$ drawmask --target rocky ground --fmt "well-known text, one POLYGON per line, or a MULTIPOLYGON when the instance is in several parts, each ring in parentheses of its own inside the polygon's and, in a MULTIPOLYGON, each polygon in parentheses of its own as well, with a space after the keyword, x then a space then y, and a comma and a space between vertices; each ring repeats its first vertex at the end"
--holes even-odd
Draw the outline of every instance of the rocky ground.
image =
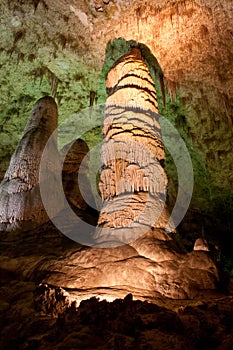
POLYGON ((57 277, 56 281, 63 281, 63 285, 69 285, 72 276, 64 273, 58 269, 64 257, 70 256, 70 265, 72 265, 72 255, 82 251, 82 247, 57 232, 50 224, 45 224, 42 229, 28 233, 21 234, 21 240, 16 236, 10 240, 2 234, 1 249, 1 282, 0 297, 1 319, 1 349, 31 349, 57 349, 142 349, 146 350, 155 349, 208 349, 229 350, 233 348, 233 288, 229 285, 222 286, 222 290, 200 292, 192 299, 180 300, 170 299, 157 294, 152 297, 151 292, 143 297, 142 292, 130 287, 121 288, 87 288, 84 292, 77 288, 69 288, 62 286, 45 284, 46 278, 55 275, 40 267, 47 266, 44 262, 55 262, 57 277), (141 300, 136 300, 138 292, 141 300), (93 296, 100 295, 100 300, 93 296))
POLYGON ((20 349, 37 350, 60 349, 100 349, 142 349, 146 350, 159 349, 182 349, 193 350, 208 349, 229 350, 233 348, 233 294, 227 295, 208 295, 196 300, 174 301, 165 298, 161 298, 152 303, 132 299, 130 294, 123 299, 117 299, 112 302, 103 301, 93 298, 81 302, 80 306, 76 308, 74 303, 66 308, 61 291, 50 289, 50 298, 44 299, 40 297, 41 287, 37 287, 34 282, 16 280, 14 276, 9 276, 2 281, 1 288, 1 349, 20 349))

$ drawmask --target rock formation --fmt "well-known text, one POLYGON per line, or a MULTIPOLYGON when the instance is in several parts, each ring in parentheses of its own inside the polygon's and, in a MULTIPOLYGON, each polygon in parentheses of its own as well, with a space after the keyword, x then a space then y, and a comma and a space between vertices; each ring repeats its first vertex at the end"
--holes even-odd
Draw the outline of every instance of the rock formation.
MULTIPOLYGON (((1 71, 0 132, 1 147, 0 162, 0 178, 2 179, 31 108, 31 103, 46 93, 56 95, 62 121, 89 105, 91 91, 97 91, 98 103, 104 102, 103 91, 98 90, 97 81, 106 55, 104 70, 114 60, 125 52, 122 43, 115 38, 132 39, 144 44, 156 56, 164 74, 170 94, 174 97, 177 91, 185 111, 179 120, 174 121, 186 129, 193 152, 197 146, 197 194, 191 208, 200 211, 186 225, 190 248, 193 240, 199 236, 206 237, 215 230, 217 237, 232 243, 232 188, 233 180, 232 123, 233 107, 232 80, 233 76, 232 61, 233 13, 232 0, 158 0, 72 1, 42 0, 1 1, 1 37, 0 60, 1 71), (203 216, 203 198, 205 202, 204 208, 210 208, 208 200, 214 201, 217 210, 207 219, 203 216), (203 157, 199 164, 199 150, 203 157)), ((215 288, 218 277, 216 268, 209 256, 208 248, 204 240, 197 240, 192 251, 186 254, 179 248, 174 239, 163 229, 153 228, 130 245, 106 249, 81 247, 60 234, 51 223, 46 223, 38 228, 28 231, 21 242, 17 239, 13 244, 0 241, 1 255, 1 316, 0 347, 7 349, 51 349, 71 348, 100 349, 149 349, 154 348, 233 349, 232 327, 233 301, 232 296, 220 296, 220 300, 206 299, 203 289, 215 288), (78 302, 91 296, 96 296, 110 300, 130 294, 135 298, 169 306, 175 313, 162 309, 151 303, 133 301, 128 297, 110 304, 105 301, 99 303, 94 299, 82 303, 78 312, 73 308, 65 310, 67 305, 74 300, 78 302), (161 294, 173 298, 193 298, 201 291, 200 299, 180 301, 161 298, 161 294), (47 312, 58 314, 62 314, 56 319, 48 317, 47 312), (39 281, 52 285, 41 285, 35 292, 35 286, 39 281), (47 297, 43 299, 43 288, 47 297), (46 316, 41 317, 41 312, 45 312, 46 316)), ((122 164, 126 176, 119 181, 117 188, 108 183, 108 173, 103 171, 102 185, 103 199, 108 206, 105 217, 102 209, 99 225, 106 228, 111 221, 117 224, 131 225, 132 220, 127 223, 123 211, 120 222, 110 214, 109 205, 115 201, 115 192, 124 197, 135 188, 146 194, 149 184, 139 167, 129 163, 132 159, 128 157, 122 164)), ((35 220, 42 216, 40 197, 27 191, 21 194, 14 191, 14 183, 27 187, 27 183, 15 178, 13 183, 5 178, 1 186, 1 230, 11 230, 30 226, 28 221, 17 221, 10 223, 12 203, 16 204, 15 199, 34 198, 31 209, 39 207, 35 220)), ((66 193, 72 202, 72 193, 67 187, 66 193)), ((134 193, 129 199, 129 208, 135 199, 134 193)), ((227 244, 230 258, 232 244, 227 244)), ((142 196, 142 204, 149 199, 142 196)), ((36 185, 31 190, 37 192, 36 185)))
POLYGON ((103 165, 100 184, 103 201, 103 207, 100 213, 98 226, 94 236, 96 245, 101 247, 89 248, 85 247, 73 248, 63 254, 62 259, 54 259, 46 260, 39 264, 34 273, 42 276, 40 282, 72 291, 69 298, 78 301, 93 296, 111 299, 131 293, 135 298, 142 299, 148 298, 152 300, 158 296, 164 296, 175 299, 195 298, 201 290, 216 289, 218 281, 218 271, 207 251, 194 250, 186 254, 179 245, 168 230, 167 223, 169 216, 164 202, 167 182, 165 174, 160 162, 164 159, 163 145, 160 135, 157 110, 155 89, 147 68, 140 56, 140 52, 134 48, 129 54, 119 59, 109 73, 107 83, 110 96, 107 100, 103 129, 104 137, 102 151, 103 165), (141 107, 136 107, 139 100, 141 107), (116 93, 117 99, 113 100, 116 93), (152 90, 150 94, 148 87, 152 90))
MULTIPOLYGON (((103 128, 104 137, 102 152, 103 167, 101 177, 101 192, 104 201, 96 231, 90 220, 89 229, 94 233, 95 243, 101 246, 92 248, 79 245, 64 239, 63 246, 61 235, 50 223, 39 225, 47 220, 39 192, 42 185, 49 198, 54 191, 49 179, 56 180, 56 162, 60 163, 56 142, 57 110, 54 100, 48 97, 39 100, 30 118, 23 137, 13 157, 7 173, 1 186, 2 199, 1 213, 2 229, 14 231, 17 226, 20 230, 28 229, 32 226, 40 224, 24 238, 24 247, 20 253, 11 244, 1 258, 1 268, 4 273, 17 275, 71 291, 73 296, 67 295, 78 302, 92 296, 106 297, 111 300, 132 293, 135 298, 155 300, 159 295, 175 299, 193 298, 202 290, 215 289, 218 281, 218 271, 207 251, 195 250, 185 255, 168 230, 167 223, 169 216, 165 204, 167 178, 162 165, 164 152, 157 112, 156 93, 147 67, 140 56, 140 51, 134 47, 130 53, 119 59, 109 73, 107 83, 109 94, 106 104, 105 117, 103 128), (43 248, 38 256, 38 243, 41 248, 41 238, 43 248), (39 167, 43 176, 39 178, 39 167), (45 145, 47 152, 43 152, 45 145)), ((85 221, 86 205, 79 197, 80 193, 75 177, 82 168, 79 163, 86 164, 84 155, 89 150, 82 141, 77 141, 62 149, 65 160, 63 167, 63 185, 69 202, 82 210, 81 222, 85 221), (70 183, 75 191, 69 188, 70 183)), ((73 225, 65 207, 56 216, 64 226, 71 225, 72 240, 86 234, 81 225, 73 225)), ((57 210, 62 207, 59 198, 51 198, 51 205, 57 210)), ((85 166, 81 175, 86 173, 85 166)))
POLYGON ((205 239, 201 238, 198 238, 195 242, 193 249, 193 250, 198 251, 210 251, 208 244, 208 243, 205 239))
POLYGON ((148 69, 141 56, 140 48, 132 48, 130 52, 118 60, 108 74, 106 85, 109 96, 106 102, 103 131, 103 141, 101 153, 102 161, 102 167, 100 185, 100 189, 104 203, 99 218, 99 229, 96 236, 100 239, 105 239, 112 233, 114 238, 127 243, 145 233, 151 227, 166 228, 167 220, 167 212, 163 210, 165 202, 167 181, 166 174, 162 166, 162 162, 165 158, 164 148, 161 136, 155 86, 148 69))
POLYGON ((28 230, 40 224, 49 220, 43 205, 40 194, 40 165, 42 156, 45 146, 49 147, 48 153, 48 157, 44 162, 44 170, 49 178, 57 169, 60 161, 57 146, 56 132, 58 120, 58 115, 56 103, 52 97, 43 97, 35 105, 24 131, 23 135, 11 159, 10 164, 2 182, 0 188, 0 231, 7 231, 28 230), (48 146, 47 143, 52 133, 53 135, 48 146))
MULTIPOLYGON (((193 0, 159 1, 149 0, 144 3, 140 0, 110 1, 105 5, 101 0, 100 10, 95 5, 95 1, 80 0, 77 2, 48 0, 44 1, 21 1, 20 5, 15 1, 1 3, 1 32, 2 37, 0 59, 2 65, 0 77, 1 90, 0 112, 4 125, 0 132, 2 146, 0 177, 12 152, 12 138, 16 138, 22 130, 22 116, 26 118, 29 105, 44 91, 50 94, 50 86, 60 103, 60 115, 65 118, 89 105, 90 90, 98 90, 97 81, 103 62, 107 43, 117 38, 128 40, 136 40, 146 45, 157 58, 161 66, 170 91, 173 97, 178 87, 182 103, 186 106, 185 115, 189 123, 191 137, 194 145, 198 145, 204 156, 206 165, 216 185, 231 191, 233 181, 231 165, 233 161, 231 142, 232 138, 232 79, 233 75, 232 64, 232 33, 233 13, 232 0, 193 0), (22 83, 25 88, 22 93, 22 83), (17 113, 20 109, 20 119, 17 113), (216 163, 221 170, 216 169, 216 163)), ((119 57, 124 53, 118 44, 119 57)))
POLYGON ((63 165, 62 174, 62 180, 63 184, 64 192, 69 203, 73 206, 79 209, 84 210, 88 208, 88 206, 94 206, 94 200, 92 195, 90 182, 88 178, 88 164, 89 158, 88 154, 89 150, 88 146, 85 141, 81 139, 78 139, 66 145, 65 145, 61 151, 63 165))
POLYGON ((118 60, 108 74, 106 86, 109 94, 106 103, 105 116, 103 128, 102 165, 100 188, 103 200, 103 207, 100 212, 97 230, 95 236, 97 243, 105 247, 129 243, 133 250, 125 247, 117 249, 118 260, 122 258, 122 252, 129 253, 128 258, 124 257, 124 262, 117 261, 113 264, 106 264, 103 271, 108 275, 102 283, 127 285, 132 288, 142 288, 146 290, 156 291, 173 298, 180 298, 191 297, 195 289, 210 289, 215 288, 218 277, 217 269, 207 253, 197 250, 185 255, 169 234, 167 226, 169 215, 165 202, 167 180, 165 172, 160 163, 165 157, 158 116, 156 93, 153 82, 148 69, 141 56, 139 48, 132 48, 130 52, 118 60), (140 273, 142 265, 144 272, 140 273))
POLYGON ((30 349, 46 350, 50 349, 57 350, 65 349, 106 350, 112 349, 131 350, 156 349, 160 350, 167 349, 183 349, 198 350, 203 349, 220 350, 233 349, 233 327, 232 323, 233 303, 233 297, 224 295, 210 295, 198 300, 177 301, 160 298, 156 300, 155 304, 132 299, 132 295, 128 295, 123 299, 117 299, 112 302, 103 301, 93 298, 83 301, 78 308, 66 298, 66 292, 60 288, 54 288, 47 286, 39 286, 36 290, 33 282, 20 282, 16 283, 7 283, 0 296, 2 316, 2 326, 0 332, 0 349, 30 349))

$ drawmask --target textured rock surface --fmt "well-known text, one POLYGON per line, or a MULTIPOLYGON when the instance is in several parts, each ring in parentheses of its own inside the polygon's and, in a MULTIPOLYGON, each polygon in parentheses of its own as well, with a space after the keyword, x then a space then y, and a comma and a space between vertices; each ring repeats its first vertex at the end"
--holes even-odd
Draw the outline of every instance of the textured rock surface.
POLYGON ((195 241, 195 242, 193 250, 198 251, 210 251, 208 244, 208 243, 205 239, 199 238, 195 241))
MULTIPOLYGON (((57 107, 53 98, 49 97, 44 97, 37 102, 28 121, 21 140, 13 155, 8 169, 0 186, 0 231, 6 231, 27 230, 37 226, 43 222, 48 221, 48 217, 41 199, 39 186, 40 180, 40 165, 43 152, 46 145, 51 135, 56 130, 58 118, 57 107)), ((49 145, 48 157, 44 162, 44 168, 47 178, 51 177, 56 171, 60 162, 57 146, 56 133, 55 133, 49 145)))
POLYGON ((50 85, 60 105, 64 117, 89 105, 90 91, 97 91, 98 74, 102 65, 107 41, 123 36, 126 40, 136 40, 148 46, 159 61, 171 92, 179 85, 182 101, 186 107, 186 115, 191 126, 190 135, 193 141, 203 152, 206 164, 216 185, 229 189, 232 178, 231 174, 232 154, 231 150, 232 128, 232 67, 231 63, 232 51, 232 24, 233 12, 231 0, 218 1, 220 0, 152 1, 142 2, 138 0, 130 1, 110 1, 106 3, 80 0, 77 4, 74 0, 64 1, 47 0, 43 1, 21 1, 20 5, 15 1, 1 3, 1 61, 3 65, 1 81, 2 93, 1 115, 4 125, 1 131, 1 140, 3 140, 3 157, 6 165, 12 150, 9 136, 13 133, 15 139, 19 138, 17 127, 22 131, 24 122, 17 117, 18 109, 26 116, 28 106, 44 92, 50 93, 50 85), (25 94, 21 93, 23 81, 25 94), (216 170, 216 163, 221 171, 216 170))
MULTIPOLYGON (((202 251, 195 251, 186 255, 176 246, 174 241, 165 232, 169 230, 168 224, 169 214, 164 202, 165 201, 167 180, 165 172, 160 163, 165 158, 157 113, 156 92, 147 67, 142 59, 138 48, 132 48, 130 52, 118 60, 108 74, 106 85, 109 93, 106 103, 105 116, 103 130, 103 143, 101 152, 102 164, 100 187, 103 200, 103 207, 100 212, 95 238, 109 250, 108 246, 129 243, 135 250, 135 254, 121 257, 125 247, 120 247, 116 252, 118 259, 109 264, 107 259, 104 267, 98 269, 99 273, 97 279, 92 275, 87 279, 96 285, 125 285, 158 293, 175 299, 191 297, 194 290, 215 288, 218 277, 217 269, 207 254, 202 251), (102 272, 106 278, 102 280, 102 272)), ((106 255, 104 250, 101 256, 106 255)))
MULTIPOLYGON (((0 80, 1 90, 0 113, 0 178, 3 178, 11 156, 19 141, 34 101, 45 95, 53 94, 59 106, 59 122, 91 105, 95 94, 95 102, 101 103, 105 102, 105 73, 115 60, 128 50, 127 43, 118 39, 109 44, 109 40, 122 37, 128 40, 138 40, 151 50, 161 66, 171 94, 178 88, 180 98, 175 102, 168 102, 166 108, 160 110, 161 114, 167 116, 173 123, 184 139, 191 155, 195 174, 195 183, 189 219, 193 216, 192 222, 186 221, 194 227, 191 234, 188 229, 184 230, 186 235, 200 237, 204 232, 229 240, 228 248, 232 245, 232 198, 232 90, 232 24, 233 12, 231 0, 203 0, 149 1, 112 1, 96 6, 94 1, 58 1, 52 0, 40 1, 14 0, 9 2, 3 0, 0 5, 1 9, 0 80), (201 226, 194 220, 197 212, 211 214, 213 224, 209 225, 208 215, 201 226)), ((168 190, 172 206, 175 202, 177 192, 176 169, 167 152, 166 166, 170 180, 168 190)), ((93 139, 101 139, 100 131, 93 130, 88 138, 93 144, 93 139)), ((86 126, 87 120, 79 118, 79 123, 86 126)), ((150 65, 153 72, 154 61, 150 65)))
POLYGON ((54 349, 58 350, 65 349, 85 349, 89 350, 126 349, 130 350, 136 349, 140 350, 149 349, 188 349, 192 350, 207 349, 219 350, 232 348, 233 344, 232 333, 233 296, 215 295, 206 295, 199 299, 191 301, 171 301, 167 299, 158 299, 155 304, 131 300, 130 295, 123 299, 116 300, 112 303, 104 301, 98 302, 95 298, 82 302, 77 310, 74 304, 70 306, 69 294, 58 288, 38 286, 31 282, 7 280, 8 284, 1 288, 0 298, 1 304, 1 334, 0 346, 4 349, 36 349, 41 350, 54 349))
POLYGON ((215 289, 217 284, 217 270, 207 252, 194 251, 184 255, 178 244, 162 231, 155 231, 143 237, 132 244, 113 248, 88 248, 69 240, 50 224, 46 223, 39 228, 30 232, 22 233, 16 244, 5 241, 1 242, 1 274, 9 276, 10 280, 13 278, 45 283, 70 291, 78 301, 94 296, 105 298, 109 300, 124 296, 129 293, 133 294, 134 298, 145 300, 155 301, 157 297, 166 296, 176 299, 194 298, 209 289, 215 289))
POLYGON ((179 252, 177 247, 173 241, 168 241, 160 240, 155 237, 156 234, 141 238, 130 246, 126 246, 115 248, 108 248, 102 249, 98 248, 80 249, 76 251, 71 250, 61 257, 59 261, 51 259, 48 262, 47 259, 40 263, 34 274, 44 276, 42 282, 68 289, 76 290, 77 299, 82 300, 88 295, 93 296, 107 296, 111 299, 118 294, 122 296, 131 291, 135 298, 144 299, 146 295, 147 297, 152 299, 156 296, 166 296, 175 299, 195 298, 202 290, 215 289, 218 282, 218 272, 211 258, 204 252, 192 252, 185 254, 180 250, 179 252), (60 271, 63 273, 56 273, 60 271))
POLYGON ((100 240, 108 239, 112 235, 114 240, 118 240, 127 243, 145 233, 151 227, 166 228, 166 209, 164 209, 167 184, 167 177, 161 163, 165 158, 165 154, 161 134, 157 104, 156 91, 148 68, 144 62, 139 48, 131 48, 130 52, 119 59, 108 73, 106 84, 108 95, 105 106, 105 115, 102 133, 103 137, 101 152, 102 165, 100 183, 99 185, 103 201, 103 208, 100 212, 96 237, 100 240))
POLYGON ((64 192, 69 203, 75 207, 84 210, 88 208, 88 205, 94 207, 95 207, 94 199, 92 195, 91 186, 90 182, 88 178, 89 149, 85 141, 78 139, 63 147, 61 151, 62 161, 63 165, 62 172, 62 177, 64 192))
MULTIPOLYGON (((46 232, 52 228, 45 225, 27 233, 28 237, 25 241, 25 234, 19 238, 27 248, 27 239, 31 243, 30 254, 22 247, 22 253, 14 252, 14 245, 10 246, 10 255, 7 250, 1 257, 2 269, 17 275, 30 276, 40 281, 64 288, 79 290, 81 300, 92 290, 93 295, 100 296, 102 288, 112 299, 116 293, 124 294, 130 291, 138 298, 164 296, 176 299, 194 298, 201 290, 215 289, 218 282, 218 272, 214 263, 206 252, 196 251, 185 254, 166 231, 169 215, 164 203, 167 179, 160 162, 164 157, 163 145, 160 137, 157 116, 156 96, 147 67, 138 55, 138 49, 133 49, 130 54, 120 59, 109 74, 115 73, 113 81, 113 90, 106 104, 107 117, 104 122, 104 129, 107 128, 103 144, 104 173, 107 166, 111 169, 110 175, 101 178, 104 207, 100 214, 97 230, 94 235, 97 244, 105 248, 88 248, 74 243, 72 248, 61 251, 59 244, 60 232, 52 231, 52 235, 45 244, 45 249, 38 254, 38 234, 46 239, 46 232), (127 125, 131 125, 130 143, 143 145, 141 149, 125 147, 127 125), (47 253, 46 246, 50 252, 51 239, 58 243, 57 251, 53 250, 54 257, 47 253), (131 101, 135 106, 125 116, 124 111, 130 108, 131 101), (123 85, 124 78, 128 80, 133 77, 131 84, 123 85), (138 95, 141 102, 138 116, 137 111, 138 95), (107 113, 110 108, 116 108, 116 113, 107 113), (123 94, 124 100, 122 106, 119 92, 123 94), (115 90, 119 98, 114 104, 115 90), (124 124, 118 121, 124 114, 124 124), (111 144, 111 140, 116 140, 117 147, 111 144), (152 94, 146 87, 150 83, 152 94), (155 127, 147 127, 148 121, 155 127), (128 176, 124 175, 128 167, 128 176), (126 157, 121 156, 126 150, 126 157), (111 180, 113 184, 108 183, 107 179, 111 180), (132 82, 136 78, 137 84, 132 82), (121 106, 121 114, 118 113, 121 106), (137 167, 135 175, 135 164, 137 167), (116 120, 112 120, 113 115, 116 120)), ((83 153, 87 154, 88 150, 85 143, 80 140, 66 146, 62 151, 64 160, 63 167, 63 186, 69 202, 78 209, 86 209, 84 202, 80 197, 79 174, 85 176, 87 169, 82 167, 83 153), (70 180, 74 191, 68 188, 70 180)), ((68 224, 77 235, 85 235, 80 226, 72 225, 72 219, 64 209, 57 215, 63 225, 68 224)), ((40 106, 53 101, 48 97, 37 102, 36 109, 47 122, 48 116, 40 106)), ((41 152, 37 151, 33 161, 39 157, 39 162, 32 162, 34 173, 38 173, 41 152)), ((27 203, 22 202, 22 210, 27 209, 30 215, 36 215, 37 211, 27 207, 27 203)), ((43 138, 40 145, 40 138, 36 144, 39 150, 43 150, 47 137, 43 138)), ((48 152, 46 160, 56 160, 53 153, 48 152)), ((52 150, 56 152, 56 132, 52 144, 52 150)), ((33 193, 29 192, 32 196, 30 202, 38 204, 37 197, 33 197, 33 193)), ((44 160, 46 178, 50 169, 44 160)), ((31 146, 27 148, 30 155, 35 150, 31 146)), ((45 186, 46 193, 50 198, 50 191, 45 186)), ((84 212, 80 219, 87 219, 84 212)), ((14 200, 14 193, 8 200, 14 200)), ((89 225, 93 232, 96 227, 89 225)), ((22 155, 15 159, 21 161, 22 155)), ((46 136, 46 127, 42 130, 46 136)), ((29 138, 30 143, 36 140, 29 138)), ((35 221, 38 225, 43 221, 35 221)), ((53 192, 58 192, 53 187, 53 192)), ((35 135, 38 136, 37 129, 35 135)))
MULTIPOLYGON (((231 0, 153 1, 60 1, 50 0, 40 1, 15 0, 0 2, 1 23, 0 59, 1 63, 0 141, 1 145, 1 178, 6 171, 10 157, 21 135, 32 104, 40 96, 53 92, 59 104, 61 119, 89 105, 91 91, 98 90, 97 83, 108 40, 120 37, 142 41, 151 49, 161 65, 171 93, 178 87, 182 102, 185 107, 185 115, 190 125, 184 124, 182 119, 175 121, 183 128, 187 128, 193 145, 197 145, 204 155, 205 163, 197 173, 201 183, 207 182, 203 196, 213 197, 212 184, 220 187, 215 217, 206 217, 194 211, 195 223, 188 218, 186 231, 191 238, 202 236, 207 226, 211 233, 213 228, 209 223, 215 221, 217 235, 228 238, 229 255, 232 254, 230 235, 232 203, 228 197, 232 189, 232 36, 233 12, 231 0), (210 170, 212 183, 205 177, 210 170), (223 217, 224 228, 219 221, 223 217), (225 188, 227 196, 223 197, 225 188)), ((2 348, 49 349, 78 348, 93 349, 93 344, 98 348, 128 348, 151 349, 155 348, 232 349, 232 298, 227 297, 217 301, 201 301, 186 308, 187 303, 174 301, 173 306, 181 305, 179 313, 184 329, 182 335, 174 326, 174 316, 165 311, 159 318, 157 310, 143 316, 143 327, 135 326, 137 320, 127 318, 133 311, 123 306, 129 313, 113 313, 108 323, 102 316, 107 313, 104 307, 97 311, 97 317, 93 316, 94 302, 87 305, 88 312, 84 312, 81 319, 71 312, 57 321, 34 311, 32 293, 35 287, 33 281, 46 281, 47 270, 42 267, 52 258, 56 262, 65 258, 68 268, 72 272, 69 259, 73 249, 80 250, 79 246, 68 243, 53 229, 45 225, 43 230, 32 231, 30 235, 10 246, 6 243, 1 244, 1 262, 4 286, 1 290, 2 322, 4 326, 1 333, 2 348), (125 330, 125 319, 132 328, 125 330), (105 326, 96 329, 99 320, 105 326)), ((119 290, 108 288, 101 291, 104 296, 119 295, 119 290)), ((60 277, 55 281, 62 284, 63 276, 57 266, 52 275, 60 277)), ((166 247, 167 242, 162 233, 156 230, 155 235, 166 247)), ((154 257, 156 253, 154 249, 139 253, 154 257)), ((197 200, 194 209, 202 207, 203 197, 197 200)), ((98 294, 99 288, 90 290, 90 296, 98 294)), ((122 297, 132 291, 122 288, 122 297)), ((98 92, 99 102, 103 102, 103 96, 98 92)), ((86 253, 86 262, 93 258, 86 253)), ((191 257, 201 252, 190 252, 191 257)), ((157 299, 163 304, 166 299, 157 299)), ((122 54, 120 46, 118 57, 122 54)))

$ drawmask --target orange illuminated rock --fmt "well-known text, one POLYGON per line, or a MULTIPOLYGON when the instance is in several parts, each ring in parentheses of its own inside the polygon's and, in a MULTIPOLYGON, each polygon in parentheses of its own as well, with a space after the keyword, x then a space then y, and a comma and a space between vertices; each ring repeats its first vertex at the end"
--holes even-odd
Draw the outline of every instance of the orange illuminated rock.
MULTIPOLYGON (((93 247, 82 246, 67 241, 65 246, 61 244, 54 250, 54 243, 59 235, 46 224, 36 231, 37 236, 49 237, 38 255, 38 242, 34 235, 30 243, 30 257, 26 248, 26 256, 14 254, 2 259, 2 270, 32 278, 38 281, 67 290, 67 298, 78 302, 92 296, 97 296, 111 300, 131 293, 134 298, 155 301, 157 297, 163 296, 175 299, 194 298, 205 290, 214 290, 219 282, 218 271, 208 252, 196 244, 192 252, 186 253, 174 238, 174 232, 170 231, 168 226, 169 214, 165 203, 167 179, 162 163, 165 157, 164 147, 161 135, 157 111, 156 93, 147 67, 140 57, 138 50, 133 49, 129 54, 120 58, 108 76, 109 99, 107 99, 103 129, 102 164, 100 187, 103 203, 96 230, 93 224, 88 226, 93 234, 93 247), (114 105, 114 94, 118 97, 114 105), (125 77, 128 84, 123 84, 125 77), (151 92, 147 88, 149 83, 151 92)), ((63 185, 68 201, 81 209, 83 220, 86 213, 85 204, 79 197, 78 185, 75 179, 77 172, 81 171, 80 164, 84 164, 83 174, 86 174, 85 155, 88 150, 84 143, 79 141, 66 146, 64 150, 66 155, 63 167, 63 185)), ((40 200, 27 189, 20 196, 21 201, 17 202, 15 192, 11 197, 9 193, 12 187, 9 186, 5 203, 7 210, 1 209, 3 213, 10 211, 11 207, 7 208, 8 202, 12 203, 16 213, 24 213, 16 223, 21 224, 24 218, 30 219, 32 214, 43 212, 40 200), (25 198, 30 198, 31 208, 25 198)), ((63 225, 72 225, 73 238, 82 235, 84 239, 87 232, 73 222, 63 211, 60 216, 63 225)), ((21 157, 12 157, 16 164, 27 154, 33 154, 35 158, 40 155, 39 151, 43 149, 43 143, 29 149, 22 143, 28 152, 21 154, 20 149, 15 153, 21 157)), ((28 169, 22 173, 29 178, 38 172, 28 169)), ((35 111, 43 111, 44 105, 40 102, 35 111)), ((35 136, 28 139, 28 143, 34 145, 35 136)), ((7 182, 7 177, 2 186, 2 192, 7 182)), ((44 112, 45 123, 48 115, 44 112)), ((36 180, 32 188, 39 184, 36 180)), ((8 172, 8 178, 14 171, 8 172)), ((47 139, 43 133, 42 140, 47 139)), ((16 177, 17 189, 19 186, 16 177)))
POLYGON ((119 59, 108 73, 106 84, 109 96, 106 101, 103 131, 103 142, 101 152, 102 164, 101 177, 99 185, 103 201, 103 207, 100 213, 96 236, 99 241, 113 235, 113 241, 118 240, 127 243, 146 233, 152 227, 165 229, 168 219, 164 201, 166 196, 167 177, 162 165, 165 155, 160 128, 155 87, 148 68, 141 56, 140 48, 132 48, 129 53, 119 59))

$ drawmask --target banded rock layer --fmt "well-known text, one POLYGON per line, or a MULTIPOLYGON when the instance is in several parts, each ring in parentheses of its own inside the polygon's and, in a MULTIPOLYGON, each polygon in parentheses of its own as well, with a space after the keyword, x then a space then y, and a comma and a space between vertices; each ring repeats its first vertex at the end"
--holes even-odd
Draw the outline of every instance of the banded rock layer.
POLYGON ((157 104, 156 91, 147 66, 142 59, 140 48, 131 48, 130 52, 119 59, 108 74, 106 85, 109 96, 106 102, 103 130, 103 141, 101 153, 102 163, 100 186, 103 201, 103 207, 100 213, 96 237, 100 240, 110 239, 117 240, 127 243, 137 238, 142 234, 146 233, 150 227, 166 228, 167 220, 167 213, 164 209, 165 203, 167 180, 166 174, 162 166, 162 162, 165 158, 165 154, 161 134, 157 104))

